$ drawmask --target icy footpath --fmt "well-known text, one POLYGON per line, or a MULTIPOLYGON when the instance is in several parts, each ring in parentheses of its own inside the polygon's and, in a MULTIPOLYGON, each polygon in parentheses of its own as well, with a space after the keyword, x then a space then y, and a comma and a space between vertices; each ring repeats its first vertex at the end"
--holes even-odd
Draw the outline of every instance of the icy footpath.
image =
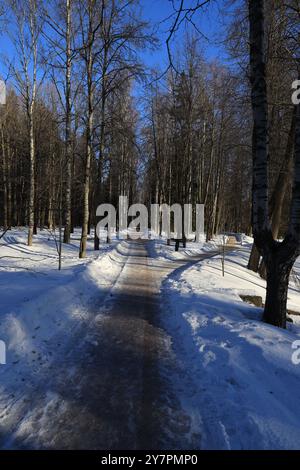
MULTIPOLYGON (((289 331, 283 331, 265 324, 261 321, 262 310, 243 303, 237 294, 247 292, 260 295, 264 293, 263 281, 246 269, 246 261, 249 255, 250 245, 247 252, 236 252, 226 255, 226 276, 222 278, 220 257, 206 259, 185 269, 180 267, 171 274, 162 285, 164 311, 163 320, 164 328, 172 338, 174 351, 182 367, 182 379, 177 385, 178 398, 190 411, 191 418, 198 416, 197 432, 202 436, 199 445, 202 449, 300 449, 300 366, 292 363, 292 343, 300 337, 300 331, 296 317, 293 325, 289 325, 289 331)), ((300 294, 292 282, 289 297, 293 306, 300 305, 300 294)), ((157 243, 157 256, 170 259, 170 249, 157 243)), ((299 262, 294 270, 299 271, 299 262)))

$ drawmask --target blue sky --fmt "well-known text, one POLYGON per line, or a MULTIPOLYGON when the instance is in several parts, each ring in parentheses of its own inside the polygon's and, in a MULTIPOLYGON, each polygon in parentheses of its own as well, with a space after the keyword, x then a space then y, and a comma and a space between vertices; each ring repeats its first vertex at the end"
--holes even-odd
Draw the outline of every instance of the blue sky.
MULTIPOLYGON (((172 2, 169 0, 140 0, 143 16, 152 26, 157 33, 158 38, 160 41, 160 45, 155 51, 145 50, 141 53, 141 57, 147 66, 153 68, 159 67, 161 71, 167 67, 167 56, 166 39, 168 35, 168 31, 172 24, 173 18, 167 18, 173 13, 172 2)), ((208 59, 214 59, 225 60, 225 51, 221 44, 221 37, 219 32, 224 30, 224 24, 227 20, 220 10, 224 0, 211 0, 210 6, 204 10, 199 10, 194 18, 194 20, 198 27, 208 39, 202 38, 200 41, 201 48, 208 59)), ((2 35, 0 46, 0 54, 12 58, 12 48, 7 38, 2 35)), ((180 45, 185 32, 185 27, 183 24, 172 42, 172 49, 175 51, 177 45, 180 45)), ((195 4, 195 0, 185 0, 185 5, 187 6, 195 4)), ((3 65, 0 60, 0 77, 4 72, 3 65)), ((176 6, 180 0, 174 0, 176 6)))
MULTIPOLYGON (((147 51, 143 52, 142 56, 148 66, 153 67, 159 65, 162 67, 167 63, 167 51, 165 42, 168 36, 168 31, 172 23, 172 18, 166 19, 173 13, 172 2, 169 0, 141 0, 141 4, 143 9, 143 17, 158 28, 157 33, 162 45, 155 52, 147 51)), ((201 10, 195 15, 194 20, 201 32, 209 39, 201 38, 201 46, 207 59, 217 59, 221 60, 225 58, 225 52, 221 42, 220 30, 222 30, 227 20, 220 10, 223 1, 212 0, 211 5, 203 11, 201 10)), ((176 44, 180 44, 185 31, 185 26, 182 25, 173 42, 173 49, 176 49, 176 44)), ((195 0, 186 0, 186 6, 195 4, 195 0)), ((191 30, 194 29, 190 25, 191 30)))

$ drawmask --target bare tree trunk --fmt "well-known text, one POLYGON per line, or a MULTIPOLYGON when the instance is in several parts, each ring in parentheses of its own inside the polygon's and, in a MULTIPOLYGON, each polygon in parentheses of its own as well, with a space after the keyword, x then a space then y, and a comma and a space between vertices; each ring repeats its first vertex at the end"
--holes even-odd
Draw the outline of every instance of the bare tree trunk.
POLYGON ((12 192, 11 171, 11 149, 9 144, 8 142, 7 149, 7 161, 6 165, 7 171, 7 179, 8 177, 7 186, 7 225, 9 229, 11 229, 12 223, 12 192))
POLYGON ((34 130, 32 106, 29 113, 29 125, 30 147, 30 165, 29 172, 30 176, 29 187, 29 196, 28 217, 28 246, 31 246, 33 242, 34 225, 35 203, 35 151, 34 134, 34 130))
POLYGON ((248 265, 248 269, 253 271, 254 272, 258 272, 259 268, 259 264, 261 256, 255 244, 256 243, 253 243, 249 260, 248 265))
POLYGON ((296 259, 296 257, 287 262, 286 257, 282 257, 280 253, 274 251, 269 257, 266 262, 267 284, 267 288, 265 305, 264 318, 266 322, 278 327, 286 328, 286 311, 288 290, 290 273, 293 265, 296 259))
POLYGON ((271 208, 272 226, 273 237, 277 239, 279 234, 284 200, 289 186, 292 180, 292 174, 294 159, 294 142, 296 119, 296 107, 295 107, 292 115, 291 124, 289 132, 287 144, 285 152, 285 156, 280 173, 277 180, 272 196, 270 204, 271 208))
POLYGON ((72 177, 72 151, 71 128, 71 69, 72 65, 71 60, 71 0, 66 0, 66 98, 66 115, 65 138, 66 173, 65 202, 65 218, 64 239, 64 243, 70 243, 71 223, 71 219, 72 201, 71 197, 72 177))
MULTIPOLYGON (((102 169, 104 154, 105 141, 104 143, 105 135, 105 117, 106 95, 105 77, 106 71, 106 53, 105 53, 103 69, 102 73, 101 108, 101 117, 100 136, 100 140, 99 147, 100 149, 98 165, 98 170, 96 188, 95 194, 96 202, 96 207, 100 203, 101 199, 102 169)), ((95 226, 94 243, 94 248, 97 252, 100 248, 100 240, 97 234, 95 226)), ((107 240, 108 244, 110 242, 108 238, 107 240)))
POLYGON ((89 229, 89 208, 90 186, 90 173, 92 154, 93 117, 93 68, 92 39, 93 35, 92 18, 92 13, 93 9, 89 7, 89 37, 86 62, 87 71, 88 93, 88 116, 86 134, 86 151, 85 174, 84 180, 83 203, 83 214, 82 231, 79 255, 80 259, 86 257, 87 238, 89 229))
POLYGON ((36 188, 35 179, 35 161, 36 157, 35 152, 34 114, 37 89, 37 82, 38 40, 39 30, 37 24, 37 19, 38 15, 37 10, 38 6, 35 0, 30 2, 29 20, 30 38, 30 53, 32 56, 32 77, 29 76, 29 63, 28 58, 25 53, 26 41, 21 27, 20 35, 22 44, 25 81, 26 93, 26 102, 28 121, 28 125, 29 143, 30 149, 29 153, 30 157, 29 172, 29 192, 28 215, 28 246, 31 246, 33 242, 34 227, 35 211, 35 192, 36 188))
MULTIPOLYGON (((294 108, 287 143, 284 160, 273 192, 270 204, 270 208, 272 223, 272 232, 274 239, 278 238, 280 228, 282 212, 284 200, 288 186, 292 178, 293 157, 294 145, 294 140, 296 117, 296 108, 294 108)), ((260 255, 254 243, 253 245, 248 265, 248 269, 249 269, 255 272, 259 272, 260 276, 265 279, 267 274, 264 261, 260 262, 260 255)))
POLYGON ((255 243, 265 262, 267 271, 267 293, 264 314, 264 320, 274 326, 286 328, 286 310, 289 276, 293 265, 300 251, 300 105, 297 106, 295 128, 296 132, 295 147, 295 175, 289 229, 282 244, 273 239, 269 218, 268 195, 268 126, 267 93, 265 67, 266 46, 265 39, 264 0, 249 0, 250 31, 250 57, 251 79, 251 97, 254 123, 253 134, 253 197, 252 220, 254 239, 255 243))
POLYGON ((87 238, 88 234, 89 226, 89 203, 90 181, 90 170, 92 150, 91 142, 91 138, 93 122, 93 117, 91 113, 88 120, 87 133, 86 160, 85 167, 84 189, 83 204, 83 214, 82 231, 79 257, 82 258, 86 257, 87 238))
POLYGON ((5 143, 3 125, 1 127, 1 136, 2 158, 2 167, 3 189, 3 221, 4 229, 5 231, 8 227, 8 220, 7 199, 7 173, 6 154, 5 143))

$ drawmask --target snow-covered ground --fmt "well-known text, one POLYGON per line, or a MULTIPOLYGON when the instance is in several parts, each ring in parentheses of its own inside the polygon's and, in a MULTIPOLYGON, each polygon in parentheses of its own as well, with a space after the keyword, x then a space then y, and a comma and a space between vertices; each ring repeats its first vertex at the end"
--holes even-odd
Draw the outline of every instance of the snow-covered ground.
MULTIPOLYGON (((300 366, 292 363, 293 342, 300 339, 300 317, 292 316, 294 323, 288 325, 288 330, 284 331, 265 324, 261 321, 262 309, 246 304, 240 299, 239 294, 265 295, 265 282, 246 268, 251 245, 246 242, 240 250, 226 254, 225 277, 222 277, 221 258, 217 256, 186 266, 180 267, 169 276, 162 285, 164 311, 163 324, 168 333, 173 339, 173 347, 188 378, 178 385, 178 394, 183 402, 188 401, 191 416, 198 416, 198 425, 201 429, 201 449, 300 449, 300 366)), ((292 278, 289 292, 289 308, 300 313, 300 288, 292 278)), ((156 256, 160 258, 172 259, 174 247, 168 247, 161 242, 155 242, 156 256)), ((195 245, 189 243, 186 250, 174 256, 183 257, 196 253, 195 245)), ((214 250, 217 244, 211 243, 204 251, 214 250)), ((295 265, 295 273, 300 275, 300 261, 295 265)))
MULTIPOLYGON (((300 366, 292 363, 293 342, 300 339, 300 316, 293 316, 286 332, 264 324, 261 320, 262 310, 242 302, 239 296, 250 294, 265 297, 265 282, 246 268, 250 250, 250 239, 245 239, 240 249, 226 254, 225 277, 222 277, 221 258, 217 253, 221 238, 207 244, 189 243, 177 253, 163 241, 152 241, 149 245, 149 273, 145 271, 145 276, 156 276, 158 285, 165 275, 161 288, 161 324, 172 344, 176 373, 170 368, 164 371, 174 389, 179 410, 183 409, 191 424, 190 433, 202 449, 300 449, 300 366)), ((64 246, 62 271, 58 272, 58 258, 55 241, 47 230, 39 232, 30 248, 26 244, 26 230, 13 229, 0 240, 0 340, 5 341, 7 349, 7 365, 0 365, 0 448, 43 446, 52 416, 68 416, 77 409, 77 400, 72 408, 69 395, 62 399, 58 391, 65 388, 60 383, 74 384, 75 392, 80 368, 75 366, 98 336, 92 334, 95 321, 103 305, 113 304, 119 296, 110 294, 121 276, 123 280, 115 290, 129 288, 125 273, 134 266, 129 261, 127 270, 123 269, 130 256, 129 244, 125 241, 118 244, 115 239, 109 246, 102 242, 100 252, 94 253, 92 233, 88 243, 88 254, 85 260, 78 260, 80 232, 75 230, 70 246, 64 246)), ((291 310, 300 312, 300 290, 297 278, 300 274, 300 262, 297 261, 290 286, 288 306, 291 310)), ((126 299, 121 292, 114 310, 123 315, 122 304, 126 299)), ((91 420, 82 407, 82 413, 73 421, 91 420)), ((117 339, 115 333, 107 342, 117 339)), ((113 325, 113 316, 106 321, 113 325)), ((54 440, 49 446, 58 446, 54 440)), ((106 384, 111 380, 108 373, 106 384)), ((176 410, 170 409, 175 417, 176 410)))
POLYGON ((155 249, 152 254, 157 257, 161 259, 165 259, 173 261, 183 261, 192 257, 198 256, 202 253, 204 254, 213 253, 216 251, 218 251, 223 242, 223 236, 219 236, 207 243, 204 236, 199 242, 187 242, 186 247, 184 249, 180 243, 180 249, 176 252, 174 248, 174 240, 169 247, 165 241, 166 240, 155 240, 155 249))
POLYGON ((116 259, 116 252, 111 255, 115 243, 108 245, 102 244, 100 252, 93 252, 93 236, 88 240, 88 254, 86 259, 79 260, 78 255, 80 235, 79 231, 74 233, 71 244, 63 247, 62 272, 58 272, 58 257, 55 241, 47 230, 41 231, 34 238, 34 243, 32 247, 26 246, 26 238, 27 234, 25 230, 11 230, 0 240, 0 294, 1 298, 0 313, 0 338, 6 342, 8 359, 16 363, 19 356, 30 352, 35 348, 37 356, 42 343, 50 340, 52 336, 64 331, 86 315, 85 306, 92 297, 110 287, 112 282, 120 270, 119 264, 121 260, 116 259), (102 258, 101 263, 95 261, 100 257, 102 258))
MULTIPOLYGON (((94 253, 92 234, 88 243, 88 254, 85 260, 78 260, 80 232, 75 230, 71 244, 63 247, 63 270, 58 272, 58 258, 55 241, 48 231, 41 231, 34 238, 33 247, 26 246, 26 230, 12 229, 0 240, 0 340, 6 343, 6 365, 0 365, 0 447, 10 447, 10 439, 22 434, 28 424, 28 416, 23 414, 24 400, 41 387, 47 389, 46 385, 51 379, 51 371, 56 374, 61 367, 56 367, 67 359, 73 351, 74 361, 76 357, 76 340, 80 344, 89 321, 93 305, 97 298, 97 304, 108 295, 127 258, 126 246, 113 241, 111 245, 101 244, 100 252, 94 253)), ((50 393, 47 398, 49 406, 55 406, 56 398, 50 393)), ((43 414, 48 405, 43 401, 41 410, 34 410, 43 414)), ((69 368, 71 373, 72 361, 69 368)))

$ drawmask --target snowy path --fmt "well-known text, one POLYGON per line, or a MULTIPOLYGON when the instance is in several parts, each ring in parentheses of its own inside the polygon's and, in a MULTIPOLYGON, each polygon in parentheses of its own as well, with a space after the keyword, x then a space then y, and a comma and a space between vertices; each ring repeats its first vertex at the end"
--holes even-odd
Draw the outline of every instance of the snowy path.
MULTIPOLYGON (((217 239, 205 245, 190 243, 178 253, 162 240, 147 243, 113 240, 111 245, 103 244, 99 253, 94 252, 91 234, 87 260, 78 260, 79 238, 75 232, 71 244, 65 247, 62 272, 58 272, 55 244, 46 231, 38 232, 33 248, 26 247, 26 230, 15 229, 0 244, 2 261, 0 268, 0 338, 7 346, 7 365, 0 365, 0 449, 162 449, 299 449, 300 402, 299 398, 300 366, 292 362, 293 342, 300 338, 299 315, 294 317, 286 332, 261 322, 262 310, 242 302, 239 294, 265 295, 265 282, 247 269, 251 240, 242 247, 226 248, 225 278, 222 272, 217 239)), ((292 310, 299 309, 299 286, 293 277, 290 286, 288 303, 292 310)), ((295 266, 295 275, 299 280, 300 266, 299 259, 295 266)))
MULTIPOLYGON (((161 283, 173 270, 187 264, 184 260, 170 261, 148 256, 147 243, 127 242, 126 260, 111 290, 100 294, 94 305, 90 306, 91 314, 79 322, 65 335, 61 335, 56 338, 57 347, 62 349, 51 361, 41 365, 36 374, 34 370, 24 371, 25 380, 20 378, 10 389, 7 405, 2 410, 0 447, 7 448, 98 449, 179 448, 198 448, 201 436, 197 435, 198 426, 191 422, 191 414, 178 400, 178 387, 185 379, 172 350, 172 340, 161 327, 161 300, 159 295, 161 283)), ((198 260, 212 255, 199 255, 198 260)))

